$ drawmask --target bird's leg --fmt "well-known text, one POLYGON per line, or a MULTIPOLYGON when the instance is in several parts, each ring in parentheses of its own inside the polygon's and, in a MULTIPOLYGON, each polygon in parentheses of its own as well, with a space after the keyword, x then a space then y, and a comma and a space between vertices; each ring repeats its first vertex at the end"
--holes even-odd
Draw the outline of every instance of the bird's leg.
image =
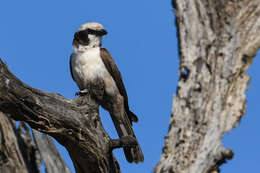
POLYGON ((82 89, 84 90, 80 90, 80 91, 75 93, 76 96, 83 96, 88 94, 89 93, 88 89, 82 89))

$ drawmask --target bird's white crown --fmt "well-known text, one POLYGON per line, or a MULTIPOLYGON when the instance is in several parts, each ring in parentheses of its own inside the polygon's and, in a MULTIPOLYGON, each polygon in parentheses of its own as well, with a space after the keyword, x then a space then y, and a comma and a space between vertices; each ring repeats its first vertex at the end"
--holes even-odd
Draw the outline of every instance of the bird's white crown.
POLYGON ((94 22, 90 22, 88 23, 82 24, 78 30, 78 31, 87 30, 85 29, 99 30, 103 30, 104 28, 102 24, 94 22))

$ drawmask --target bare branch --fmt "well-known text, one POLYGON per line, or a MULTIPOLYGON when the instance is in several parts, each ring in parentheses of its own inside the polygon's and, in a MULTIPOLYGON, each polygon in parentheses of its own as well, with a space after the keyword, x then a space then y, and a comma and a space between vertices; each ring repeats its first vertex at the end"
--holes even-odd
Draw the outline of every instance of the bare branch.
POLYGON ((17 129, 14 122, 0 111, 0 137, 1 135, 0 142, 0 172, 3 173, 40 173, 40 156, 38 151, 31 137, 29 132, 23 130, 23 127, 21 126, 17 129))
POLYGON ((13 119, 27 122, 34 129, 47 134, 53 137, 68 150, 75 167, 77 173, 106 173, 110 172, 116 173, 120 172, 118 164, 112 154, 112 149, 110 148, 111 140, 103 128, 99 115, 98 106, 88 95, 71 100, 65 98, 58 94, 47 93, 30 87, 22 82, 13 75, 2 61, 0 61, 0 110, 5 113, 10 115, 13 119))
POLYGON ((42 137, 41 137, 39 132, 35 130, 32 130, 33 135, 37 146, 40 152, 42 158, 45 164, 46 170, 47 173, 67 173, 71 173, 71 172, 60 155, 57 149, 50 136, 43 134, 42 137))

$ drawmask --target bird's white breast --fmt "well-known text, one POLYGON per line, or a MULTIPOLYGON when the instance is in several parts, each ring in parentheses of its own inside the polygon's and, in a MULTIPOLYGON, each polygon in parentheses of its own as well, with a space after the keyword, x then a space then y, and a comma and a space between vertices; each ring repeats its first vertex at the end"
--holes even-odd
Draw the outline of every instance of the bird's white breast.
POLYGON ((88 81, 92 81, 97 78, 99 78, 104 79, 108 73, 102 60, 100 56, 100 48, 90 48, 82 52, 74 52, 74 56, 72 56, 72 61, 71 59, 72 67, 72 72, 76 82, 80 88, 84 87, 84 86, 88 81))

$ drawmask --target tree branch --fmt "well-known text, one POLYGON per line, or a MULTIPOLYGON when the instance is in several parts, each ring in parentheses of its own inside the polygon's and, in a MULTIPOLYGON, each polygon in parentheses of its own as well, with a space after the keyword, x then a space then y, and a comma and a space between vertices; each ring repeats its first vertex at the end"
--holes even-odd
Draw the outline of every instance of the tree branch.
POLYGON ((15 123, 1 112, 0 113, 0 137, 1 135, 0 142, 0 172, 5 173, 40 173, 40 156, 36 146, 34 142, 31 137, 30 133, 24 130, 22 126, 17 129, 15 123))
POLYGON ((172 110, 169 131, 165 138, 165 144, 160 161, 155 168, 155 173, 199 173, 218 172, 218 168, 227 159, 231 159, 233 155, 232 150, 224 148, 222 144, 222 139, 223 133, 228 132, 238 124, 241 117, 245 114, 246 106, 246 98, 245 94, 250 78, 245 72, 250 65, 260 45, 260 5, 258 0, 219 0, 215 1, 201 0, 172 0, 176 16, 176 23, 178 30, 180 65, 179 83, 172 110))
MULTIPOLYGON (((27 122, 32 128, 47 134, 53 137, 68 150, 74 165, 77 173, 116 173, 120 172, 119 166, 112 153, 110 138, 104 130, 99 116, 98 105, 89 95, 75 99, 69 100, 58 94, 54 94, 37 90, 28 86, 15 77, 8 69, 6 65, 0 60, 0 110, 5 113, 10 115, 13 119, 27 122)), ((97 92, 99 91, 97 87, 97 92)))
POLYGON ((65 163, 57 149, 50 136, 46 135, 47 134, 42 134, 42 137, 41 137, 39 132, 35 130, 32 130, 33 135, 35 140, 35 142, 40 152, 42 159, 44 162, 46 169, 46 173, 71 173, 71 172, 65 163))

